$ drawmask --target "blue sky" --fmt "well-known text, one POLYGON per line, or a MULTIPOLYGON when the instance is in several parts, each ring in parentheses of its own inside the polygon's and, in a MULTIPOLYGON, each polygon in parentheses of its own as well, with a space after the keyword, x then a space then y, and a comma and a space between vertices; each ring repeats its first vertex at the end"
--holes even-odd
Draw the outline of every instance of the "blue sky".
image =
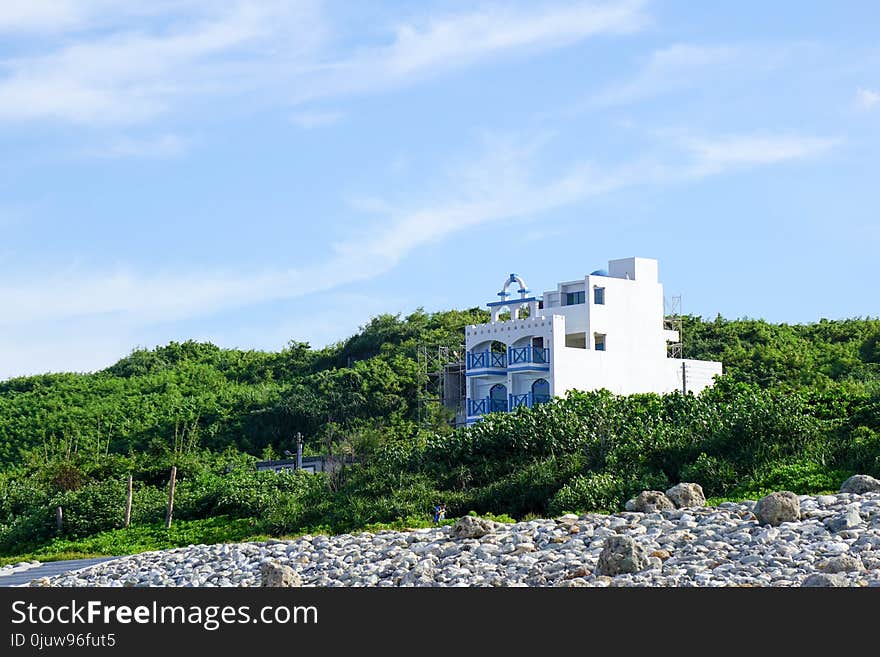
POLYGON ((685 313, 800 322, 878 314, 880 90, 880 5, 874 2, 776 2, 696 3, 688 1, 432 2, 235 1, 3 0, 0 26, 0 378, 40 372, 101 369, 138 347, 191 338, 239 348, 278 349, 293 339, 321 346, 348 336, 375 314, 471 307, 491 301, 509 272, 518 272, 539 292, 603 266, 607 260, 634 255, 657 258, 667 294, 681 294, 685 313))

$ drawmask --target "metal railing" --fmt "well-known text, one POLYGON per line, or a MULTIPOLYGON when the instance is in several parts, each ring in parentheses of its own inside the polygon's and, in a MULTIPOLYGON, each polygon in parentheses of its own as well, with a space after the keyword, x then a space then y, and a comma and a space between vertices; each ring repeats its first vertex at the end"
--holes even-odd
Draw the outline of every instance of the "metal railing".
POLYGON ((531 393, 526 393, 519 395, 514 394, 510 395, 510 407, 511 411, 519 407, 523 406, 527 407, 531 407, 532 404, 531 393))
POLYGON ((482 352, 468 352, 466 362, 467 369, 484 369, 497 368, 502 369, 506 368, 507 357, 505 353, 486 350, 482 352))
POLYGON ((549 402, 552 397, 548 394, 536 394, 532 392, 528 392, 520 395, 511 394, 509 397, 509 405, 511 411, 522 406, 529 408, 538 405, 549 402))
POLYGON ((508 350, 508 361, 511 366, 518 364, 545 364, 549 363, 549 348, 536 347, 529 345, 521 347, 510 347, 508 350))
POLYGON ((508 400, 502 399, 493 399, 489 397, 479 399, 467 399, 467 415, 470 417, 478 416, 493 412, 507 412, 509 407, 508 400))

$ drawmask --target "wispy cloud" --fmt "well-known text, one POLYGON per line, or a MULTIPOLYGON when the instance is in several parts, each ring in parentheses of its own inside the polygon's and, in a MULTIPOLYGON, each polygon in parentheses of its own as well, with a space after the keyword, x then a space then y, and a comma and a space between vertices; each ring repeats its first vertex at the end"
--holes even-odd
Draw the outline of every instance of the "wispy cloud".
POLYGON ((857 108, 861 110, 870 110, 880 106, 880 91, 866 88, 861 88, 857 90, 855 103, 857 108))
POLYGON ((755 79, 764 74, 782 69, 787 63, 799 61, 811 52, 812 46, 804 43, 770 44, 709 44, 675 43, 653 51, 642 62, 639 68, 630 78, 613 83, 601 91, 592 93, 572 108, 570 114, 592 108, 624 105, 691 90, 698 90, 702 93, 710 92, 714 89, 728 89, 739 83, 754 84, 755 79))
POLYGON ((319 98, 391 88, 491 58, 518 52, 534 52, 564 47, 601 34, 628 34, 642 29, 650 20, 644 10, 645 0, 625 0, 615 2, 593 3, 575 2, 531 5, 525 10, 497 4, 467 13, 400 24, 395 27, 394 36, 389 44, 362 50, 350 56, 330 61, 307 80, 296 97, 296 102, 307 102, 319 98))
POLYGON ((306 130, 330 125, 337 123, 344 117, 344 113, 337 111, 331 111, 329 112, 300 112, 291 116, 291 121, 300 127, 306 130))
POLYGON ((104 144, 89 147, 82 150, 80 154, 86 158, 103 159, 132 158, 149 158, 162 159, 179 157, 185 154, 187 150, 187 142, 179 136, 174 134, 164 134, 154 137, 133 138, 124 136, 111 140, 104 144))
POLYGON ((589 104, 601 106, 622 104, 672 92, 700 84, 706 74, 737 63, 745 51, 743 47, 722 45, 706 46, 687 44, 676 44, 654 51, 648 58, 639 72, 630 80, 616 84, 590 98, 589 104))
POLYGON ((0 315, 0 326, 82 317, 99 316, 130 322, 163 322, 201 316, 222 310, 275 299, 292 298, 370 279, 393 269, 399 262, 417 249, 449 238, 464 231, 517 217, 537 218, 553 209, 583 202, 594 196, 645 184, 676 184, 744 168, 798 160, 823 154, 837 143, 833 138, 747 135, 683 140, 679 147, 615 167, 588 162, 573 162, 557 176, 540 178, 536 158, 546 137, 531 140, 495 139, 486 153, 452 176, 434 196, 409 203, 390 201, 372 203, 371 208, 384 214, 364 226, 364 230, 332 245, 331 252, 319 261, 284 270, 244 273, 232 271, 146 273, 122 270, 100 272, 62 271, 35 279, 5 279, 0 285, 0 308, 15 308, 15 312, 0 315))
POLYGON ((790 160, 799 160, 822 155, 840 143, 840 138, 788 135, 734 135, 711 138, 685 139, 683 146, 694 154, 696 160, 692 163, 690 171, 696 175, 706 175, 720 173, 730 169, 772 164, 790 160))
MULTIPOLYGON (((191 0, 182 3, 160 2, 138 12, 120 0, 74 0, 15 2, 11 13, 0 12, 0 31, 44 27, 62 31, 64 47, 53 49, 46 44, 0 63, 0 122, 39 120, 94 124, 128 124, 147 121, 184 106, 187 100, 222 96, 257 97, 279 106, 299 105, 327 97, 378 91, 510 53, 542 51, 566 46, 600 34, 626 34, 640 29, 648 20, 641 0, 619 0, 600 3, 568 2, 514 9, 505 4, 493 4, 477 10, 439 16, 429 8, 410 21, 391 26, 372 26, 387 37, 373 46, 352 50, 330 36, 333 31, 317 0, 238 0, 230 4, 191 0)), ((327 114, 304 112, 297 115, 307 127, 319 126, 327 114)))
POLYGON ((273 56, 280 61, 311 50, 321 37, 321 23, 312 10, 310 2, 279 3, 241 0, 220 10, 201 3, 183 3, 184 11, 172 10, 164 3, 163 19, 146 27, 124 21, 110 29, 73 35, 61 49, 0 61, 7 74, 0 79, 0 121, 45 120, 99 124, 144 121, 171 109, 176 100, 196 96, 249 91, 251 74, 273 56))
POLYGON ((117 23, 121 19, 137 19, 185 9, 193 9, 206 6, 210 0, 151 0, 150 2, 138 3, 127 0, 4 0, 0 17, 0 32, 13 35, 30 34, 48 34, 98 28, 117 23))

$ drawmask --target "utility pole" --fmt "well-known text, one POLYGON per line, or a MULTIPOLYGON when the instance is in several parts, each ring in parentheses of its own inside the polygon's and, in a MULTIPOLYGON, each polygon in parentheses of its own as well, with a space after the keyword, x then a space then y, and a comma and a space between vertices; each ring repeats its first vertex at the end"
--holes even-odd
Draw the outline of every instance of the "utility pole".
POLYGON ((165 524, 166 530, 170 528, 172 520, 173 512, 174 496, 176 480, 177 470, 176 466, 173 466, 171 472, 169 484, 169 490, 165 524))
POLYGON ((296 432, 296 470, 302 470, 303 447, 303 443, 302 436, 301 432, 296 432))
POLYGON ((129 474, 127 482, 127 496, 124 519, 124 527, 129 529, 130 525, 133 495, 133 476, 129 474))
POLYGON ((687 390, 686 383, 686 362, 682 360, 682 394, 686 394, 687 390))

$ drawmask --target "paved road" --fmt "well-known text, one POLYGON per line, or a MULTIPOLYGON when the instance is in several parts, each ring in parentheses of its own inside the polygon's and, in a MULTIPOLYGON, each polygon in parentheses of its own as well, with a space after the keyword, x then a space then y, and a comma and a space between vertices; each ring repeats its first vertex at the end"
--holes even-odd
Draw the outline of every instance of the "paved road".
POLYGON ((83 568, 116 558, 117 557, 100 557, 100 558, 47 562, 39 566, 17 573, 5 576, 0 576, 0 587, 19 586, 17 585, 28 584, 31 580, 43 577, 51 577, 67 572, 83 568))

